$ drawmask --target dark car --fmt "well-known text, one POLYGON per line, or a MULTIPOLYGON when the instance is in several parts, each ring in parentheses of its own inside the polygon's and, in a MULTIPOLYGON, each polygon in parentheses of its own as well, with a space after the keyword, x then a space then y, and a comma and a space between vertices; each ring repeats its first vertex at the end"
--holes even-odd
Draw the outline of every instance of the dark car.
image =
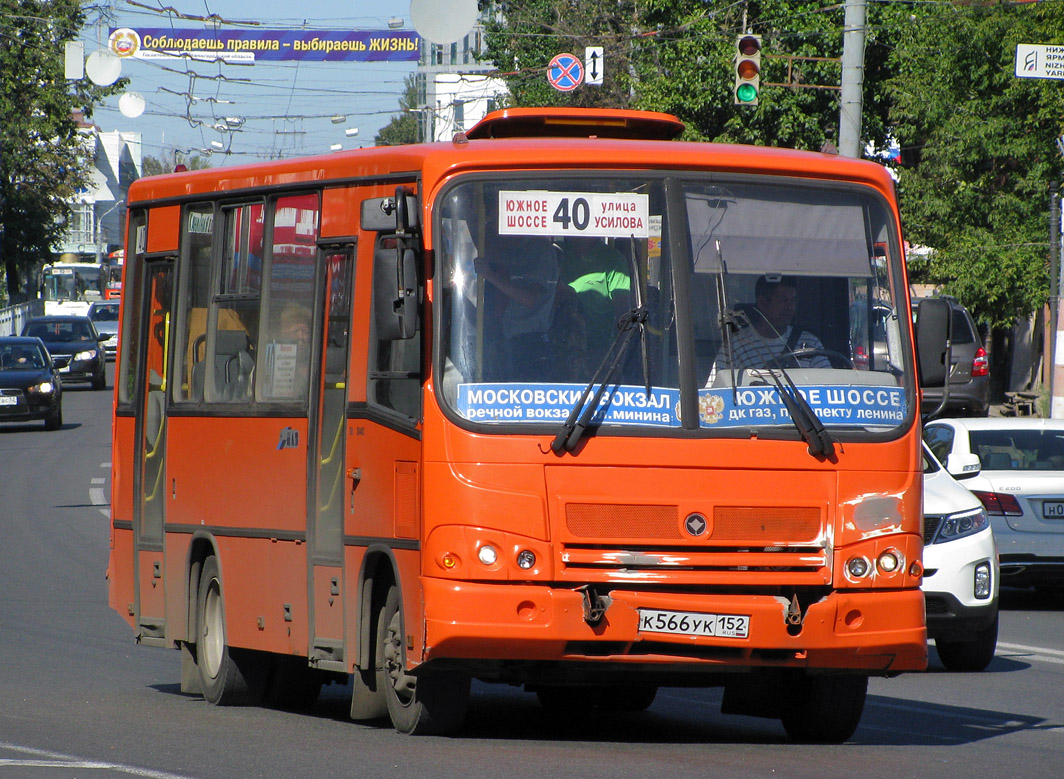
POLYGON ((106 336, 106 340, 101 342, 107 360, 114 360, 117 354, 118 338, 119 310, 120 301, 115 300, 93 302, 89 307, 87 315, 93 322, 99 335, 106 336))
MULTIPOLYGON (((944 297, 951 309, 952 343, 949 391, 946 406, 938 416, 988 416, 990 403, 990 388, 989 359, 974 319, 965 307, 953 298, 944 297)), ((934 411, 941 403, 944 388, 940 384, 936 386, 922 385, 922 396, 921 411, 926 414, 934 411)), ((918 302, 915 298, 912 302, 915 323, 918 302)))
POLYGON ((88 382, 97 390, 105 388, 105 354, 99 343, 106 338, 99 335, 88 316, 56 315, 33 318, 23 328, 22 336, 39 338, 48 350, 64 384, 72 382, 88 382))
POLYGON ((45 346, 39 338, 0 337, 0 422, 17 422, 43 419, 47 430, 58 430, 62 425, 62 391, 60 378, 45 346))

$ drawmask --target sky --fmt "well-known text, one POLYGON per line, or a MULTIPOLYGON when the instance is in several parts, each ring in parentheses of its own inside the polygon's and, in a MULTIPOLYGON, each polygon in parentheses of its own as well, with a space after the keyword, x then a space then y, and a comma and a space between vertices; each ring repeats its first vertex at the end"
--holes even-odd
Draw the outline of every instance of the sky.
MULTIPOLYGON (((345 149, 373 145, 375 135, 397 113, 406 77, 416 69, 417 62, 258 62, 248 65, 196 62, 188 59, 146 60, 122 59, 122 76, 131 79, 125 90, 142 95, 146 110, 137 118, 127 118, 119 109, 119 94, 95 106, 91 120, 103 131, 140 132, 144 155, 171 161, 174 151, 191 156, 211 151, 210 164, 215 167, 267 159, 325 153, 338 143, 345 149), (237 130, 214 129, 228 117, 244 120, 237 130)), ((409 14, 410 0, 165 0, 107 0, 86 5, 87 23, 80 36, 87 56, 106 46, 110 28, 206 29, 205 22, 174 15, 205 17, 216 15, 242 29, 256 29, 247 22, 257 22, 260 28, 294 30, 388 30, 390 20, 403 19, 402 29, 414 30, 409 14), (143 6, 170 9, 160 13, 143 6)))

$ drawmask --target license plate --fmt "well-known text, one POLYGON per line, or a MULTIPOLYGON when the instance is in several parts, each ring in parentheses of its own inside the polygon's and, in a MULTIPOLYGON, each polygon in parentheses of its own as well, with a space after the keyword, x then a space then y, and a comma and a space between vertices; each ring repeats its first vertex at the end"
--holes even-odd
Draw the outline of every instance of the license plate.
POLYGON ((19 400, 19 396, 0 396, 0 406, 13 406, 18 404, 19 400))
POLYGON ((639 609, 639 632, 734 638, 748 638, 750 615, 731 615, 667 611, 663 610, 639 609))
POLYGON ((1045 501, 1042 505, 1043 517, 1049 519, 1064 519, 1064 501, 1045 501))

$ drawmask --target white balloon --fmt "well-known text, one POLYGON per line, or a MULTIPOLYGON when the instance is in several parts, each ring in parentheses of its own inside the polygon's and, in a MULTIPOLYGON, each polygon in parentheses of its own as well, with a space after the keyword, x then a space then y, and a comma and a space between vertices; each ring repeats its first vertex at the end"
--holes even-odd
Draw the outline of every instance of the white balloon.
POLYGON ((121 59, 107 49, 100 49, 90 54, 86 61, 85 71, 91 81, 100 86, 107 86, 112 84, 120 77, 122 68, 121 59))
POLYGON ((142 95, 136 92, 125 92, 119 99, 119 110, 126 118, 136 118, 143 114, 145 107, 145 100, 142 95))
POLYGON ((411 20, 417 33, 435 44, 446 44, 457 41, 469 32, 476 23, 478 11, 477 0, 411 0, 410 7, 411 20))

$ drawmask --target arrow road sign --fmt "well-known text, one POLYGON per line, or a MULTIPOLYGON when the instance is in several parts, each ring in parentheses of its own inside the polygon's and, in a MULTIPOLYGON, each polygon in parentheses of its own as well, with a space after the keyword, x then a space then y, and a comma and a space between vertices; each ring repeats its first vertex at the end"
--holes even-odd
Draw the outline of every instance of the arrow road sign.
POLYGON ((547 69, 548 80, 555 89, 565 92, 574 90, 580 85, 583 79, 583 65, 575 55, 564 53, 555 56, 550 62, 547 69))
POLYGON ((585 48, 585 55, 584 62, 586 71, 584 81, 588 85, 601 85, 603 82, 603 47, 599 46, 589 46, 585 48))

